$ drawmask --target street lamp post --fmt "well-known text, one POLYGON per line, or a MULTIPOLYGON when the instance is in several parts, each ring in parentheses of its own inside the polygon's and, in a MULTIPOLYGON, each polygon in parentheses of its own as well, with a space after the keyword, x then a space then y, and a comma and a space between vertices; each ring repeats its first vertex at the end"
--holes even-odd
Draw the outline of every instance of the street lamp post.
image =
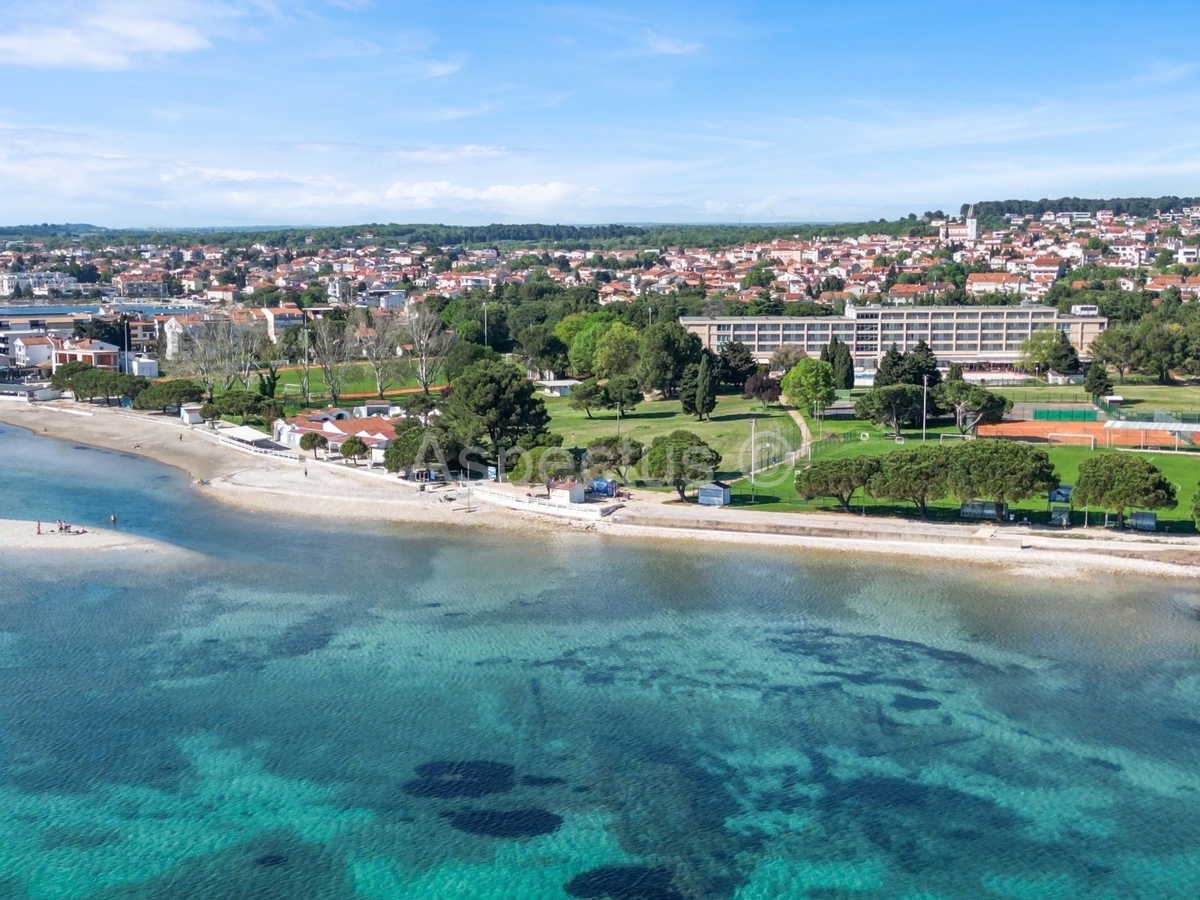
POLYGON ((756 461, 756 417, 752 416, 751 419, 751 471, 752 503, 756 502, 756 483, 755 479, 756 461))
POLYGON ((922 408, 923 412, 922 421, 922 442, 926 442, 927 410, 928 382, 929 376, 927 372, 923 377, 924 386, 923 391, 923 404, 922 408))

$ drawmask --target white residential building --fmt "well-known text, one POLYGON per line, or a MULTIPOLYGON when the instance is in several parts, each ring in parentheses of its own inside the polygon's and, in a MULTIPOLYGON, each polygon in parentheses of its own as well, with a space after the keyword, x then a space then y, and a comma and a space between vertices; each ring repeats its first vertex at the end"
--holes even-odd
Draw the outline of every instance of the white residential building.
POLYGON ((1018 360, 1022 343, 1035 331, 1053 328, 1064 332, 1081 354, 1086 355, 1093 339, 1108 325, 1105 317, 1064 315, 1052 307, 1040 305, 1002 306, 916 306, 903 308, 847 305, 844 316, 788 317, 682 317, 679 322, 688 331, 698 336, 705 347, 718 353, 723 344, 734 341, 746 344, 759 362, 765 362, 782 344, 800 345, 810 356, 818 355, 834 336, 849 346, 857 367, 871 370, 894 343, 900 351, 910 350, 923 339, 942 363, 1011 364, 1018 360))

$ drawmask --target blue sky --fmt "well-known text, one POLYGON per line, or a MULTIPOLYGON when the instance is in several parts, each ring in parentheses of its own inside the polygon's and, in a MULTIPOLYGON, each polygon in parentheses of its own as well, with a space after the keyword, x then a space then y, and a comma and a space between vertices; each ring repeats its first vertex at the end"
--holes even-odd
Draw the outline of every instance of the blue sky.
POLYGON ((877 218, 1008 197, 1200 194, 1200 4, 1029 3, 982 4, 939 2, 820 4, 806 2, 576 3, 319 0, 0 0, 0 222, 86 221, 110 226, 399 222, 704 222, 833 220, 877 218))

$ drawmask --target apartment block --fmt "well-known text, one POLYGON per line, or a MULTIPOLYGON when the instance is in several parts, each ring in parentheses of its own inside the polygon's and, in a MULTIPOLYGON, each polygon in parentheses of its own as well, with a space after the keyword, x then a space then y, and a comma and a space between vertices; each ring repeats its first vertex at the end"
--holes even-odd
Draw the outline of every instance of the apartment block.
POLYGON ((1033 304, 1017 306, 936 306, 892 307, 848 305, 844 316, 804 317, 681 317, 680 324, 699 337, 706 348, 718 353, 725 342, 736 341, 746 344, 761 363, 783 344, 797 344, 813 357, 834 337, 849 345, 857 368, 872 370, 893 343, 904 352, 924 340, 942 363, 1010 365, 1018 360, 1022 343, 1036 330, 1055 329, 1064 332, 1082 356, 1087 356, 1092 341, 1107 326, 1107 320, 1097 315, 1066 315, 1051 307, 1033 304))

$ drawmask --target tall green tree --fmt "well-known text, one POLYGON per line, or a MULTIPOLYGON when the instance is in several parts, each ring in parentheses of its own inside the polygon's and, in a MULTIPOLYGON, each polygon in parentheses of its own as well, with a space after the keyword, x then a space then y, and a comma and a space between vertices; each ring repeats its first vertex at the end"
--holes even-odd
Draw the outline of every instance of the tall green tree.
POLYGON ((664 397, 674 396, 687 366, 699 362, 703 347, 698 337, 686 331, 676 321, 657 322, 643 331, 638 375, 644 389, 648 391, 660 391, 664 397))
POLYGON ((939 499, 948 493, 948 451, 942 444, 931 444, 912 449, 885 454, 881 457, 879 471, 871 477, 868 486, 870 493, 875 497, 912 502, 922 517, 927 516, 929 502, 939 499))
POLYGON ((568 404, 572 409, 584 411, 588 419, 592 419, 592 409, 605 408, 608 404, 608 395, 605 387, 599 384, 595 378, 589 378, 572 387, 569 397, 568 404))
POLYGON ((317 432, 306 432, 301 436, 299 445, 301 450, 312 452, 314 460, 316 459, 316 450, 327 448, 328 442, 327 437, 317 432))
POLYGON ((356 435, 351 435, 343 441, 340 448, 340 452, 343 458, 351 460, 356 467, 358 459, 368 456, 370 451, 367 445, 361 438, 356 435))
POLYGON ((519 340, 521 347, 520 355, 533 370, 558 373, 566 370, 568 363, 568 348, 546 325, 532 325, 520 333, 519 340))
POLYGON ((610 378, 605 386, 605 391, 607 398, 607 408, 616 409, 620 415, 625 415, 631 412, 644 398, 637 379, 629 375, 619 375, 610 378))
POLYGON ((850 500, 855 492, 866 487, 871 480, 880 470, 880 458, 872 456, 859 456, 846 458, 817 461, 796 472, 795 489, 801 498, 811 500, 821 496, 835 499, 843 511, 851 512, 850 500))
POLYGON ((879 361, 874 380, 874 387, 879 388, 901 383, 903 356, 894 342, 879 361))
POLYGON ((590 470, 597 475, 601 475, 608 471, 615 472, 622 481, 627 483, 629 470, 638 464, 645 455, 647 449, 641 442, 627 435, 596 438, 587 448, 587 462, 590 470))
POLYGON ((695 401, 696 412, 702 420, 709 417, 717 404, 717 388, 719 361, 714 361, 711 353, 706 352, 701 355, 697 370, 695 401))
POLYGON ((1064 375, 1071 375, 1080 371, 1081 366, 1078 354, 1065 333, 1061 331, 1055 331, 1055 340, 1050 352, 1048 362, 1049 370, 1064 375))
POLYGON ((780 383, 781 389, 791 403, 804 415, 819 414, 835 401, 837 397, 833 367, 830 363, 810 358, 804 358, 784 376, 780 383))
POLYGON ((1050 363, 1056 341, 1056 333, 1048 328, 1034 332, 1022 342, 1018 364, 1023 369, 1027 371, 1035 371, 1044 375, 1050 369, 1050 363))
POLYGON ((1109 366, 1116 370, 1119 382, 1123 384, 1125 374, 1133 369, 1138 356, 1136 329, 1129 325, 1111 325, 1094 339, 1089 347, 1094 365, 1109 366))
POLYGON ((1023 443, 994 440, 976 440, 954 446, 949 454, 948 482, 949 490, 962 500, 980 499, 991 500, 1001 504, 1019 501, 1051 490, 1059 485, 1059 477, 1045 451, 1023 443))
POLYGON ((1181 361, 1182 340, 1183 330, 1177 325, 1145 320, 1136 327, 1134 336, 1135 346, 1133 359, 1135 368, 1141 373, 1153 375, 1159 384, 1169 384, 1171 380, 1171 372, 1181 361))
POLYGON ((170 407, 178 407, 184 404, 199 402, 205 395, 205 387, 186 379, 173 379, 155 383, 138 395, 134 400, 134 408, 142 410, 165 410, 170 407))
POLYGON ((1087 371, 1084 383, 1084 388, 1091 397, 1101 397, 1111 394, 1114 386, 1105 366, 1097 362, 1093 362, 1087 371))
POLYGON ((937 358, 922 338, 912 349, 902 354, 899 373, 899 383, 925 386, 926 382, 931 392, 941 383, 942 377, 938 367, 937 358))
POLYGON ((449 397, 444 404, 441 422, 465 445, 483 442, 493 455, 514 446, 521 440, 534 438, 546 432, 550 420, 544 402, 534 393, 534 386, 517 368, 506 362, 498 360, 483 360, 472 365, 458 376, 449 397))
POLYGON ((832 367, 835 387, 839 390, 851 390, 854 386, 854 361, 848 345, 834 336, 826 348, 830 363, 832 367))
POLYGON ((895 437, 901 437, 901 426, 918 424, 921 420, 924 397, 924 388, 909 384, 892 384, 887 386, 874 388, 858 398, 855 404, 856 416, 874 423, 892 428, 895 437))
POLYGON ((721 463, 721 454, 695 434, 685 430, 677 430, 665 435, 660 435, 653 440, 647 453, 646 462, 647 473, 649 477, 671 485, 676 489, 681 500, 686 500, 686 489, 694 484, 715 478, 716 468, 721 463))
POLYGON ((593 369, 598 378, 607 378, 632 375, 636 369, 641 346, 641 336, 636 329, 622 322, 615 322, 605 332, 597 344, 593 359, 593 369))
POLYGON ((595 354, 600 343, 606 333, 613 324, 608 320, 592 319, 574 337, 569 347, 568 356, 571 370, 578 374, 595 373, 595 354))
POLYGON ((741 388, 749 377, 758 371, 758 366, 748 346, 742 342, 731 341, 722 345, 720 351, 719 382, 732 388, 741 388))
POLYGON ((462 340, 456 340, 446 354, 443 368, 447 379, 452 383, 467 369, 476 363, 484 360, 495 361, 501 358, 495 350, 473 342, 462 340))
POLYGON ((1121 452, 1110 452, 1091 457, 1080 464, 1078 477, 1072 493, 1072 502, 1082 506, 1097 506, 1117 512, 1118 527, 1124 527, 1124 513, 1131 508, 1154 509, 1174 509, 1177 505, 1176 489, 1158 468, 1143 457, 1121 452))
POLYGON ((952 411, 955 416, 956 426, 961 435, 974 430, 980 424, 998 424, 1012 408, 1012 401, 1001 395, 995 394, 980 386, 974 385, 962 380, 944 382, 939 387, 937 393, 939 407, 952 411))
POLYGON ((689 415, 693 415, 702 421, 716 406, 716 373, 719 363, 710 351, 704 350, 699 363, 688 365, 681 380, 678 393, 683 412, 689 415))

